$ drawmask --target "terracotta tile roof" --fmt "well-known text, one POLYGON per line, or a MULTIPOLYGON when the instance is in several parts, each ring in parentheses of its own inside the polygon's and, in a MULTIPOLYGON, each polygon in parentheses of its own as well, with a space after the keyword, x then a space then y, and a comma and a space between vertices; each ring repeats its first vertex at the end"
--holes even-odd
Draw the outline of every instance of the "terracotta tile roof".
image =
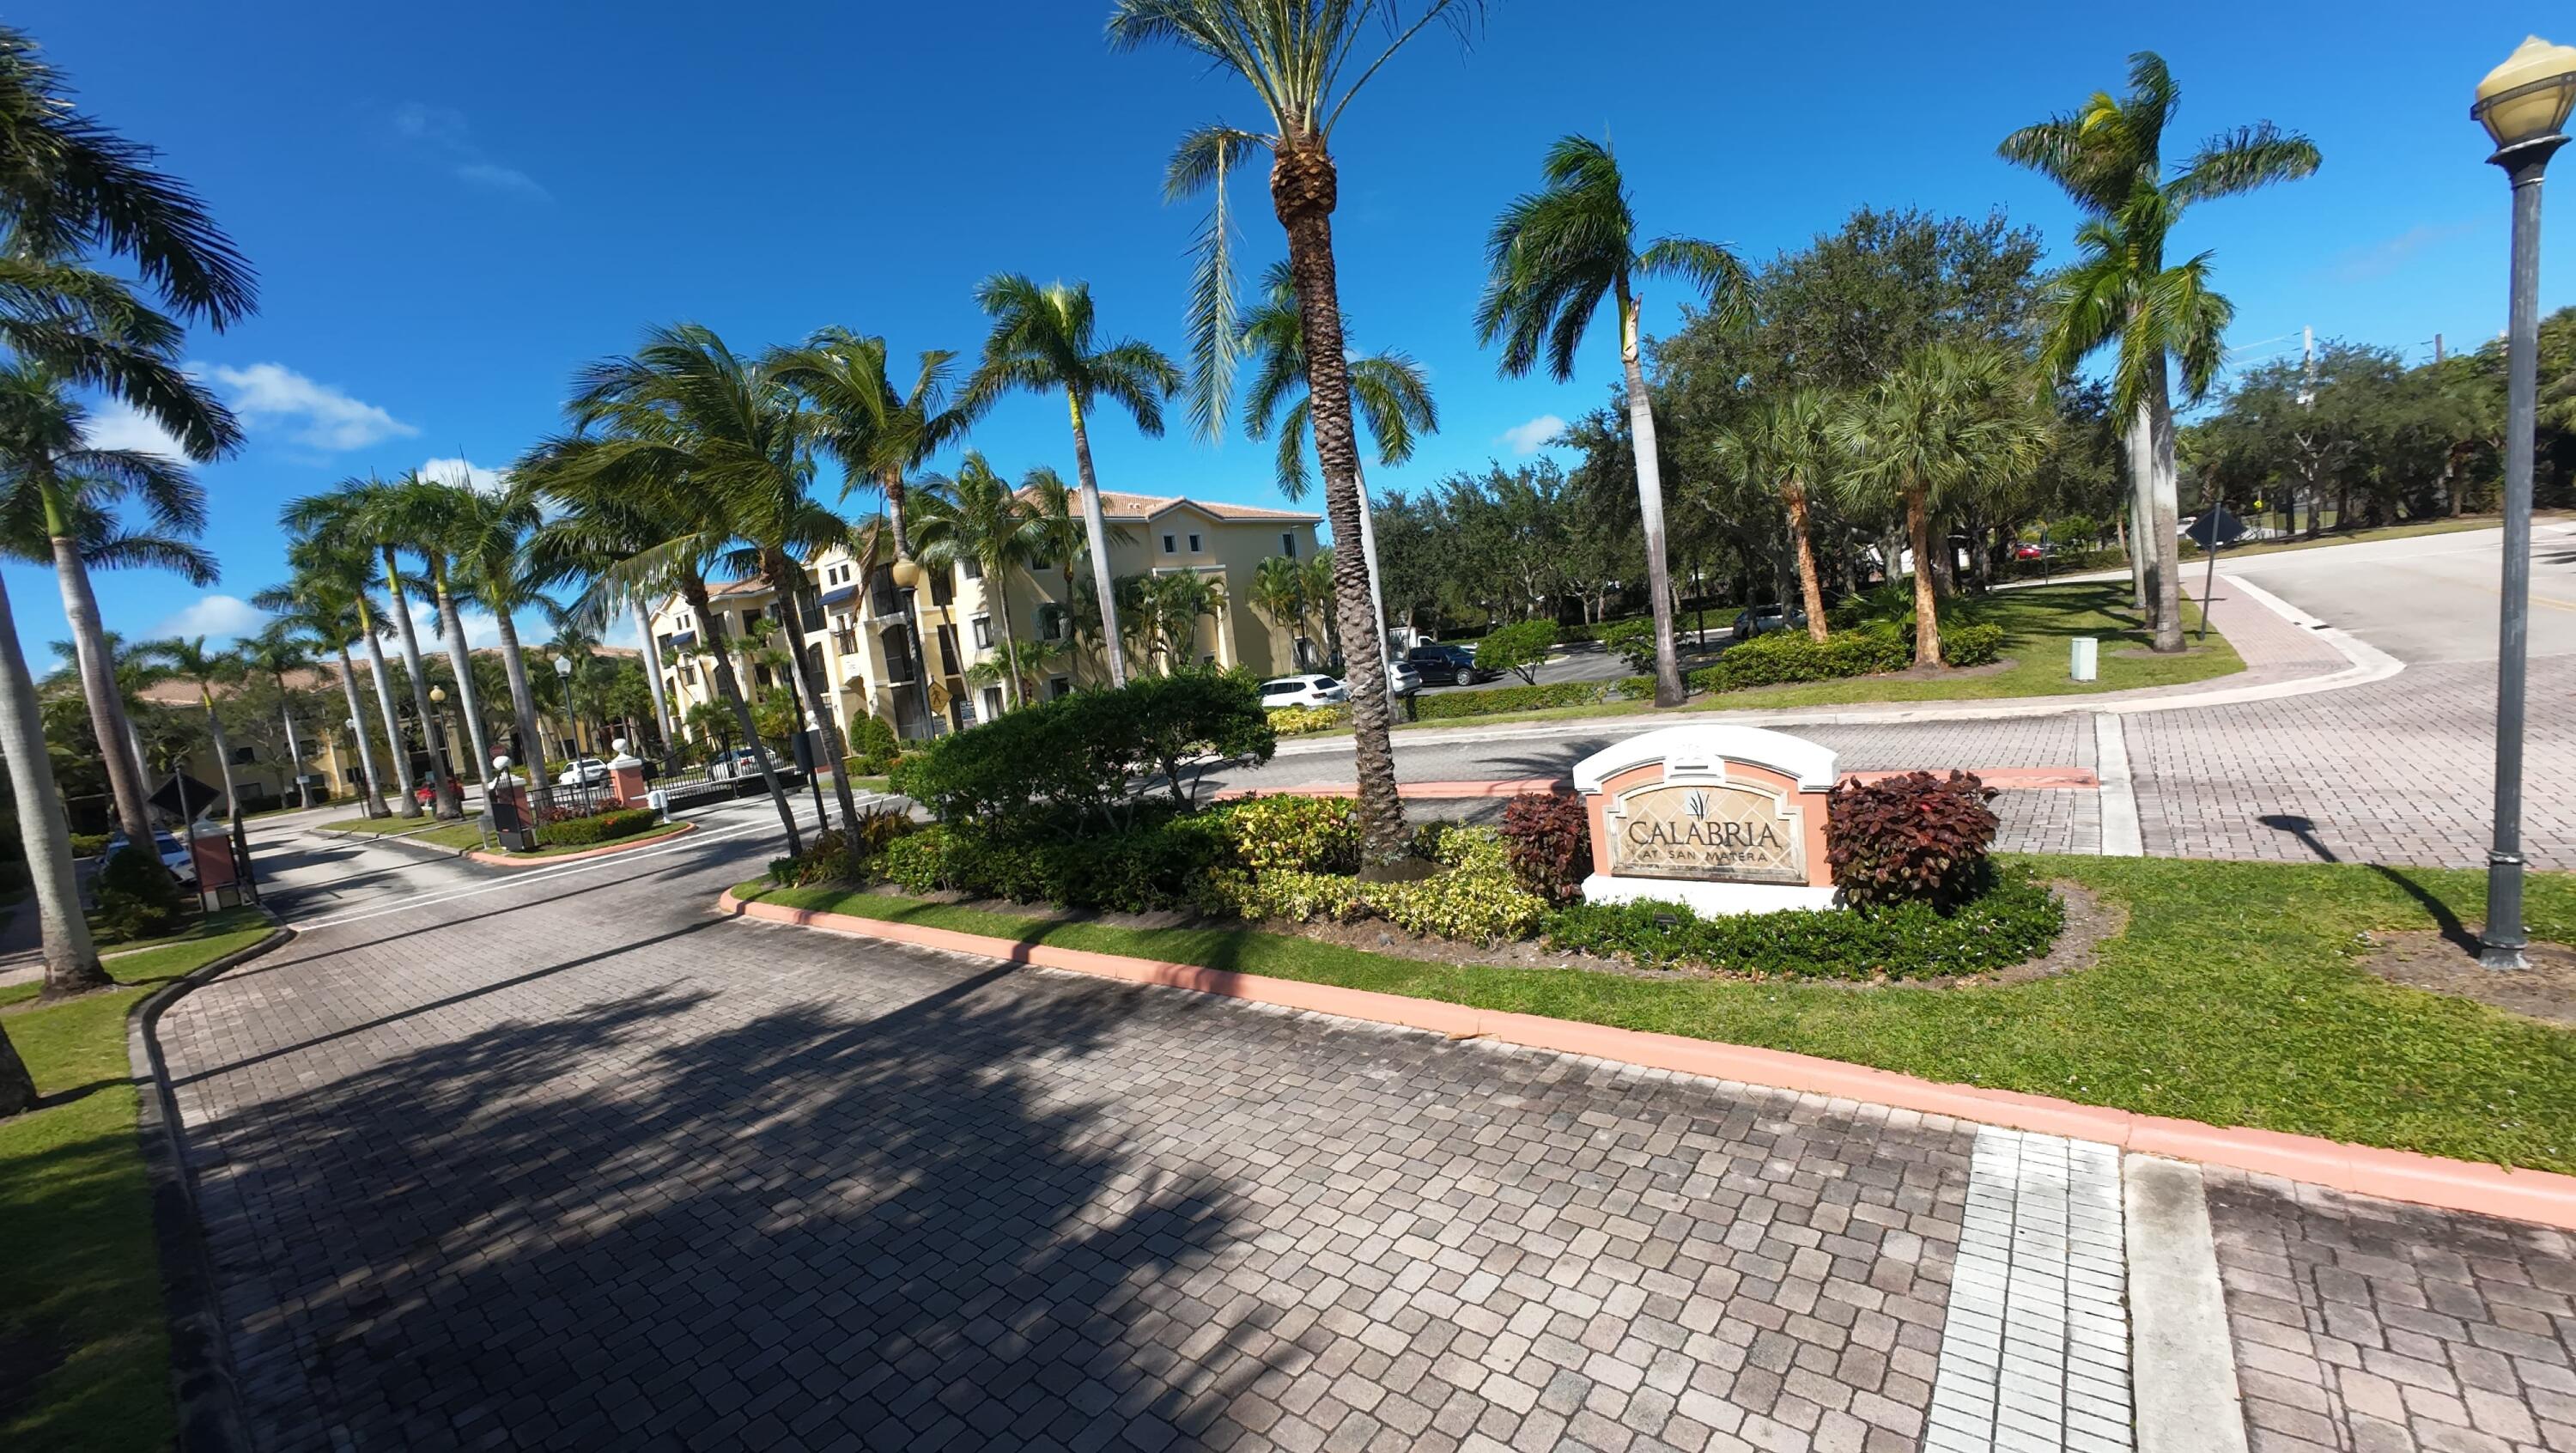
POLYGON ((1103 490, 1101 494, 1103 515, 1121 518, 1149 518, 1175 506, 1188 505, 1221 520, 1236 521, 1258 521, 1319 522, 1320 517, 1314 514, 1179 497, 1165 497, 1103 490))
MULTIPOLYGON (((138 691, 140 699, 164 705, 195 706, 199 703, 198 688, 193 682, 159 681, 138 691)), ((308 690, 337 687, 339 678, 335 664, 321 667, 302 668, 284 673, 289 690, 308 690)), ((600 644, 592 649, 600 656, 617 659, 640 657, 638 649, 600 644)), ((426 637, 423 641, 424 664, 446 662, 445 649, 426 637)), ((352 658, 362 684, 370 678, 362 647, 352 651, 352 658)), ((547 654, 541 646, 531 643, 523 647, 523 653, 532 664, 547 654)), ((471 652, 478 657, 499 658, 498 647, 482 647, 471 652)), ((398 653, 389 649, 387 653, 388 671, 399 670, 398 653)), ((228 695, 232 687, 218 685, 215 694, 220 697, 228 695)))

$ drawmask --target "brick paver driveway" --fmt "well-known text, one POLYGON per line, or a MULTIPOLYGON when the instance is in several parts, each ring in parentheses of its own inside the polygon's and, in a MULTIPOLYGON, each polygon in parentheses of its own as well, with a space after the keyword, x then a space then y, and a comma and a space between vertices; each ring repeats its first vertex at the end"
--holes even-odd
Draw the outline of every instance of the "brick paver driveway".
POLYGON ((770 848, 709 836, 635 862, 524 883, 429 867, 395 877, 463 897, 318 909, 318 929, 179 1003, 162 1021, 252 1419, 266 1448, 491 1446, 1445 1448, 1914 1448, 1926 1422, 1977 1131, 1963 1125, 1493 1048, 713 918, 709 900, 770 848))

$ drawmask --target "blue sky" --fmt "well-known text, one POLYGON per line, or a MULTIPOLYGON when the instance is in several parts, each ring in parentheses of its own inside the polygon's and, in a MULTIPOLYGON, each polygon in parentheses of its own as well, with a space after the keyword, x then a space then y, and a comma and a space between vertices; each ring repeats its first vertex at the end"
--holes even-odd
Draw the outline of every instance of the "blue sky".
MULTIPOLYGON (((1200 213, 1159 202, 1160 167, 1176 135, 1205 119, 1256 122, 1247 91, 1177 53, 1110 54, 1096 0, 907 7, 813 3, 435 6, 45 0, 10 11, 80 87, 84 108, 165 152, 262 272, 261 314, 190 349, 251 431, 241 455, 204 469, 225 580, 210 594, 148 571, 102 581, 108 625, 130 635, 243 629, 246 598, 282 573, 277 505, 350 474, 458 460, 491 469, 554 426, 572 368, 631 345, 647 323, 695 318, 747 351, 835 323, 887 336, 900 354, 979 343, 971 285, 995 270, 1090 280, 1106 326, 1180 352, 1185 250, 1200 213)), ((2315 179, 2194 212, 2180 245, 2211 250, 2248 361, 2295 349, 2299 327, 2426 353, 2434 333, 2471 347, 2504 320, 2505 190, 2465 112, 2473 84, 2551 10, 2491 3, 2177 4, 2155 7, 1722 6, 1699 0, 1497 0, 1472 51, 1428 37, 1379 74, 1338 131, 1342 298, 1357 346, 1406 348, 1429 366, 1444 422, 1408 469, 1371 476, 1398 489, 1531 450, 1531 437, 1600 403, 1617 367, 1611 333, 1597 331, 1578 381, 1500 380, 1471 332, 1485 228, 1561 132, 1610 133, 1651 230, 1716 238, 1757 261, 1827 230, 1863 203, 1978 215, 1999 205, 2063 248, 2075 219, 2054 189, 1992 157, 2004 132, 2120 82, 2129 51, 2160 49, 2182 83, 2185 138, 2264 117, 2309 133, 2326 156, 2315 179)), ((1144 438, 1113 419, 1095 437, 1105 486, 1275 503, 1264 445, 1144 438)), ((971 440, 1006 471, 1071 463, 1061 406, 1025 397, 999 407, 971 440)), ((11 565, 5 578, 32 657, 64 632, 50 573, 11 565)), ((1283 248, 1260 177, 1241 194, 1245 261, 1255 269, 1283 248)), ((2560 221, 2544 259, 2544 305, 2576 298, 2576 217, 2560 221)), ((1649 294, 1649 328, 1669 327, 1679 301, 1649 294)))

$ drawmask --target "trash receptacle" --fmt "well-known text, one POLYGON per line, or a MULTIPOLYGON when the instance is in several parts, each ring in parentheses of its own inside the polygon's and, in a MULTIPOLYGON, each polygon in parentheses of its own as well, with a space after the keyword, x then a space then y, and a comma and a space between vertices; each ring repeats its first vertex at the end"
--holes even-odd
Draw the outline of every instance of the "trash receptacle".
POLYGON ((2098 638, 2080 636, 2072 638, 2070 649, 2070 678, 2076 682, 2091 682, 2098 678, 2098 638))

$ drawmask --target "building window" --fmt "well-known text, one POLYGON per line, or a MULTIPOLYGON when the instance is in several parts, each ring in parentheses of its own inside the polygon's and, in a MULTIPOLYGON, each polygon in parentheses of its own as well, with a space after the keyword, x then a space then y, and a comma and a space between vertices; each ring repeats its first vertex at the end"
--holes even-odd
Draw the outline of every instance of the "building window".
POLYGON ((981 650, 989 649, 993 644, 990 619, 988 615, 979 614, 971 618, 973 638, 976 649, 981 650))
POLYGON ((1202 552, 1202 536, 1196 533, 1191 533, 1188 537, 1189 551, 1194 554, 1202 552))
POLYGON ((1056 676, 1049 679, 1048 687, 1049 699, 1057 699, 1071 694, 1073 688, 1070 676, 1056 676))
POLYGON ((1297 537, 1293 531, 1286 531, 1280 537, 1281 541, 1282 553, 1287 559, 1294 560, 1298 558, 1298 548, 1297 537))
POLYGON ((930 580, 933 608, 944 608, 953 602, 955 594, 955 582, 953 574, 947 571, 938 571, 931 574, 930 580))
POLYGON ((980 561, 970 555, 961 562, 961 567, 963 578, 970 581, 981 579, 981 568, 980 561))
POLYGON ((1176 553, 1176 538, 1173 534, 1167 533, 1162 536, 1162 551, 1167 554, 1176 553))
POLYGON ((235 765, 252 764, 255 760, 255 748, 247 745, 232 748, 230 754, 230 762, 235 765))
POLYGON ((997 685, 984 688, 982 695, 982 711, 986 720, 996 719, 1004 711, 1004 694, 1002 688, 997 685))
POLYGON ((937 638, 940 657, 944 675, 959 675, 963 670, 962 654, 959 650, 954 623, 942 623, 937 628, 937 638))

